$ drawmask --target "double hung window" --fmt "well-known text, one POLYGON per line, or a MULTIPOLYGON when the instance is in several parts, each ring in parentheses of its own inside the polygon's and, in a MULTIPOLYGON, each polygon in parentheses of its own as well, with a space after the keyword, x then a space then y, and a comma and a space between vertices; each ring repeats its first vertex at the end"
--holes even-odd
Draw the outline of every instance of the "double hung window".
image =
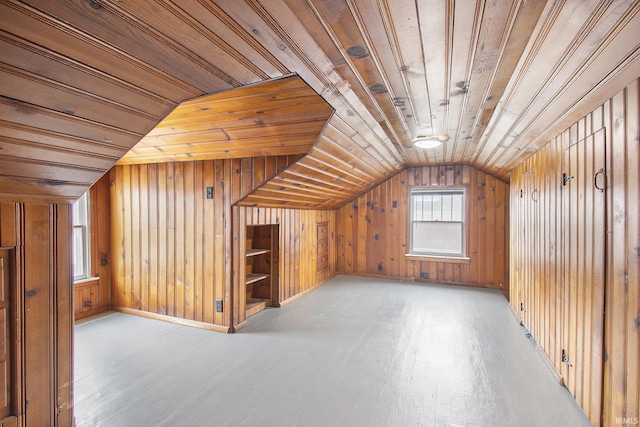
POLYGON ((465 257, 465 188, 434 189, 428 188, 416 188, 411 191, 411 215, 410 219, 411 233, 411 254, 420 255, 450 257, 465 257))
POLYGON ((74 279, 75 281, 89 278, 89 271, 90 267, 89 262, 89 199, 87 192, 74 203, 72 208, 73 214, 73 259, 74 279))

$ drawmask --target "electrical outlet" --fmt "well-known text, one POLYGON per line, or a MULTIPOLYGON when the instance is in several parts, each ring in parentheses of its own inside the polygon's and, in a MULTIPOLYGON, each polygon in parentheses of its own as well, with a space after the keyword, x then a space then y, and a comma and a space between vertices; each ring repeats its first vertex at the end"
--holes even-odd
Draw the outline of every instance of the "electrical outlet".
POLYGON ((422 279, 429 279, 429 273, 425 271, 426 272, 422 272, 421 275, 422 279))
POLYGON ((216 302, 216 312, 223 312, 223 301, 220 299, 216 299, 215 304, 216 302))
POLYGON ((209 199, 213 199, 213 187, 206 187, 206 198, 209 199))

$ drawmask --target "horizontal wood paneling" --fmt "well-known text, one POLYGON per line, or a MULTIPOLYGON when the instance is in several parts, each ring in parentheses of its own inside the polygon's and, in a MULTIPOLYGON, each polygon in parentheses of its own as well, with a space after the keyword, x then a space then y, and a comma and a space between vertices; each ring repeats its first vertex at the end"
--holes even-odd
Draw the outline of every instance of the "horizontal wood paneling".
POLYGON ((381 180, 399 171, 385 160, 380 159, 374 152, 358 147, 348 147, 351 129, 343 122, 334 116, 328 122, 309 154, 240 201, 238 205, 299 209, 335 209, 358 196, 381 180))
POLYGON ((452 165, 450 166, 411 168, 398 174, 337 211, 338 255, 339 272, 347 274, 364 275, 416 280, 422 280, 421 272, 429 272, 429 281, 441 283, 455 283, 498 288, 508 291, 507 244, 506 228, 508 223, 508 185, 469 166, 452 165), (467 255, 470 259, 469 264, 408 259, 406 255, 409 247, 409 204, 410 188, 414 186, 442 187, 449 186, 466 186, 468 190, 466 202, 468 206, 467 231, 467 255))
MULTIPOLYGON (((565 2, 543 0, 455 3, 380 0, 375 8, 367 0, 299 1, 295 0, 195 2, 176 0, 147 3, 88 1, 2 0, 0 34, 0 149, 0 200, 71 203, 181 102, 272 82, 295 73, 308 84, 310 91, 335 111, 333 123, 306 160, 255 194, 245 205, 310 209, 335 209, 407 167, 446 164, 469 164, 504 180, 510 170, 560 131, 625 86, 634 77, 640 63, 640 47, 634 35, 640 23, 640 4, 634 0, 565 2), (446 142, 433 150, 417 149, 412 142, 422 135, 440 135, 446 142), (332 202, 317 198, 317 187, 329 188, 332 202)), ((271 118, 265 113, 263 126, 232 121, 240 109, 232 100, 229 117, 214 114, 196 124, 156 129, 137 150, 139 162, 210 160, 209 148, 226 158, 307 153, 323 122, 308 116, 318 105, 301 107, 304 113, 295 118, 283 110, 294 126, 283 125, 278 137, 264 130, 271 118)))
POLYGON ((234 235, 239 237, 233 239, 234 273, 234 294, 240 297, 234 299, 234 327, 245 321, 244 292, 244 252, 240 244, 246 239, 246 226, 257 225, 279 224, 279 235, 278 239, 279 249, 279 301, 271 303, 276 306, 295 297, 310 291, 337 274, 335 225, 336 211, 323 210, 301 210, 277 208, 233 207, 234 235), (328 223, 328 268, 318 272, 318 260, 317 251, 318 243, 317 226, 321 223, 328 223))
MULTIPOLYGON (((556 136, 541 150, 513 170, 511 180, 511 304, 568 385, 593 423, 607 426, 620 425, 619 418, 638 418, 640 396, 640 350, 638 336, 640 306, 639 285, 640 258, 637 251, 640 239, 638 206, 639 192, 639 92, 638 80, 556 136), (589 196, 571 200, 568 211, 563 208, 563 188, 561 183, 565 150, 586 138, 601 138, 606 148, 605 181, 596 183, 606 185, 604 219, 597 219, 596 200, 589 196), (592 281, 598 279, 596 260, 599 255, 605 259, 604 295, 599 295, 592 281), (520 203, 520 190, 529 191, 537 190, 537 203, 520 203), (568 346, 575 348, 574 354, 569 356, 573 366, 569 367, 561 361, 562 350, 568 346), (594 237, 586 238, 591 227, 606 235, 604 246, 594 237), (602 297, 607 302, 602 323, 602 297), (575 259, 565 256, 565 251, 577 253, 575 259), (573 223, 577 221, 587 224, 578 230, 573 223), (526 313, 519 308, 524 300, 526 313)), ((584 155, 574 160, 577 172, 582 175, 594 157, 584 155)), ((585 179, 591 187, 594 176, 588 175, 585 179)))
POLYGON ((298 76, 292 75, 286 77, 200 97, 183 102, 165 118, 121 159, 117 164, 130 164, 254 157, 308 153, 320 134, 334 110, 298 76))
POLYGON ((231 310, 232 244, 233 239, 231 205, 268 179, 297 160, 299 156, 274 156, 272 157, 116 166, 109 172, 110 192, 112 307, 151 313, 201 324, 212 324, 228 328, 232 326, 231 310), (215 299, 222 299, 225 308, 222 313, 215 312, 215 299), (206 199, 207 186, 212 188, 212 199, 206 199))

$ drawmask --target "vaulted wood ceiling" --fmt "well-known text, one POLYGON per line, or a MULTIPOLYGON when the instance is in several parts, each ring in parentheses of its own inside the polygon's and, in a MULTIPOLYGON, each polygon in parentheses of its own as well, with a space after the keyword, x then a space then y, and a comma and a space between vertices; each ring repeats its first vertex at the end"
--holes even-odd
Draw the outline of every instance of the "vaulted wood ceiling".
POLYGON ((640 75, 640 2, 631 0, 477 0, 154 0, 0 0, 0 200, 73 201, 183 101, 296 73, 335 110, 309 153, 242 202, 248 204, 314 208, 339 206, 370 187, 411 166, 465 162, 507 181, 510 170, 560 131, 640 75), (437 149, 414 149, 412 141, 419 135, 446 135, 449 139, 437 149))

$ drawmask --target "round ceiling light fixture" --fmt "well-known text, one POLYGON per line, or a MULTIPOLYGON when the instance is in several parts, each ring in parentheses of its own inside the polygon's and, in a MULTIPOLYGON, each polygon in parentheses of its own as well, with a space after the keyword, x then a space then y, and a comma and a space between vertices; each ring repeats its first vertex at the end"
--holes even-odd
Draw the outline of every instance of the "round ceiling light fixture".
POLYGON ((435 148, 441 145, 444 141, 448 140, 448 135, 432 135, 430 136, 418 136, 414 141, 414 146, 420 148, 426 149, 435 148))

